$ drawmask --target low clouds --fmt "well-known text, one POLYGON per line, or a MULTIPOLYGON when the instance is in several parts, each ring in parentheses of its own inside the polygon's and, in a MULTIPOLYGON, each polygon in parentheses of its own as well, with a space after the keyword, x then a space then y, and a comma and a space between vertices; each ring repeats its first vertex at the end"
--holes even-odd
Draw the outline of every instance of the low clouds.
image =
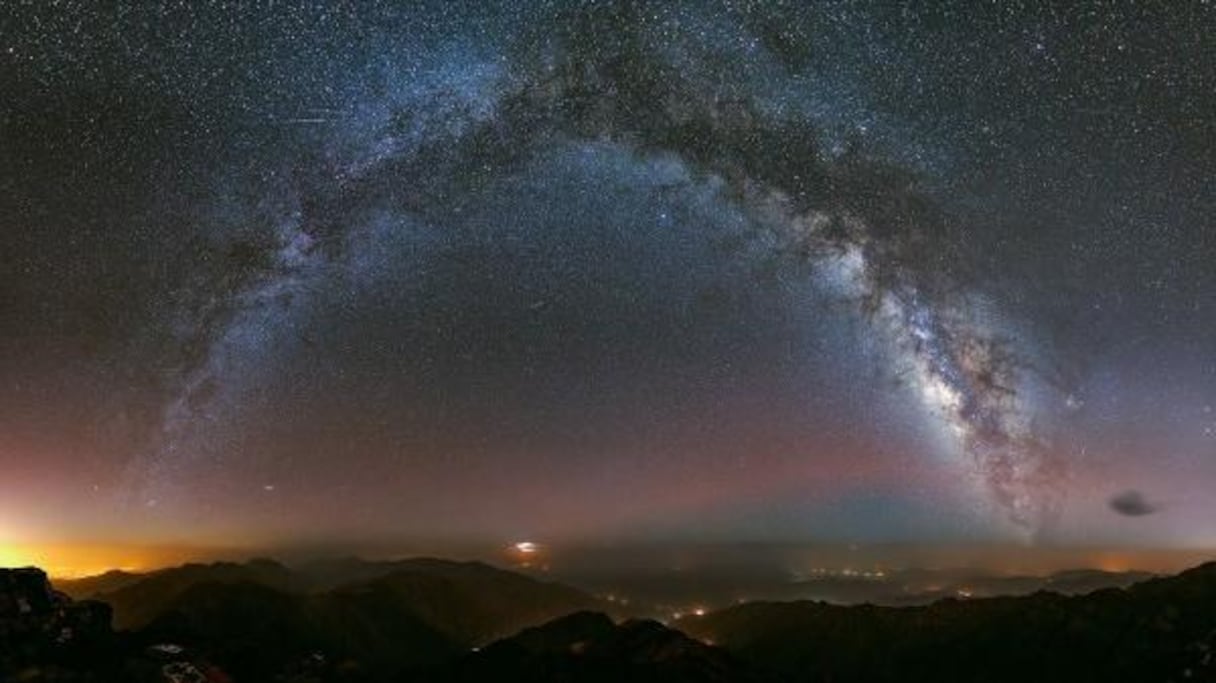
POLYGON ((1147 516, 1159 512, 1162 506, 1146 499, 1142 493, 1136 490, 1126 490, 1111 497, 1108 502, 1108 506, 1117 513, 1124 516, 1135 517, 1147 516))

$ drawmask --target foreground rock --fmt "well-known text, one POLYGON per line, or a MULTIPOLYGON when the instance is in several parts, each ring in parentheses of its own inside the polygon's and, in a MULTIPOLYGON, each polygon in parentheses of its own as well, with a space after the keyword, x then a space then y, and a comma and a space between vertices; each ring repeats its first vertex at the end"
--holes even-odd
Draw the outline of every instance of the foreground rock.
POLYGON ((0 680, 90 680, 98 669, 114 665, 113 633, 110 626, 111 612, 108 604, 92 601, 74 602, 65 595, 53 590, 44 572, 36 568, 0 569, 0 680))

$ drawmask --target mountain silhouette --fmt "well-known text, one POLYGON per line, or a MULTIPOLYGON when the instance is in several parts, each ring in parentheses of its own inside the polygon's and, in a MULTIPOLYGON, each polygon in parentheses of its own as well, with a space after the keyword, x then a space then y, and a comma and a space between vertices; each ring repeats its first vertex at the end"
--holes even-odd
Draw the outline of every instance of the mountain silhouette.
POLYGON ((238 680, 265 681, 293 663, 325 661, 322 670, 347 676, 394 674, 430 668, 470 649, 571 612, 602 607, 598 600, 578 590, 477 563, 424 558, 374 563, 350 558, 290 568, 268 559, 241 563, 188 564, 143 575, 110 573, 94 579, 66 582, 67 588, 113 606, 115 627, 127 632, 132 647, 142 651, 165 643, 183 647, 217 663, 238 680))
MULTIPOLYGON (((74 600, 53 590, 38 569, 0 570, 0 681, 313 683, 558 681, 576 683, 669 681, 679 683, 982 681, 1216 681, 1216 563, 1122 588, 1106 588, 1078 596, 1041 591, 1026 596, 943 600, 920 606, 833 605, 822 602, 755 602, 665 624, 602 614, 602 604, 578 590, 480 564, 426 559, 383 563, 343 560, 293 569, 268 561, 185 566, 141 576, 109 575, 93 584, 110 586, 137 627, 112 632, 107 604, 74 600)), ((1110 578, 1082 571, 1055 576, 1049 583, 1073 589, 1110 578)))
POLYGON ((95 578, 56 582, 57 587, 75 598, 99 600, 113 606, 116 629, 140 629, 172 608, 176 600, 192 587, 202 584, 250 583, 291 594, 306 595, 333 591, 352 592, 385 589, 385 596, 434 623, 435 627, 462 644, 477 645, 572 611, 602 607, 598 599, 562 584, 541 581, 478 562, 461 562, 432 558, 416 558, 393 561, 367 561, 356 558, 313 562, 294 569, 265 558, 242 563, 188 564, 144 574, 108 573, 95 578))

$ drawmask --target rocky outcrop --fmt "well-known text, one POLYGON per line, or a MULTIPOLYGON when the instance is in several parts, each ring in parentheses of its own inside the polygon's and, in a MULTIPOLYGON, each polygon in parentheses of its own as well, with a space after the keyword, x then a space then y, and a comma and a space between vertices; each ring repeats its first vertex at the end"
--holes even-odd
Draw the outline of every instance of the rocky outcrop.
POLYGON ((108 605, 93 601, 75 601, 52 589, 45 573, 40 569, 30 568, 0 569, 0 681, 21 676, 28 679, 71 680, 78 674, 81 680, 87 680, 83 671, 95 671, 102 660, 108 660, 112 653, 111 611, 108 605))

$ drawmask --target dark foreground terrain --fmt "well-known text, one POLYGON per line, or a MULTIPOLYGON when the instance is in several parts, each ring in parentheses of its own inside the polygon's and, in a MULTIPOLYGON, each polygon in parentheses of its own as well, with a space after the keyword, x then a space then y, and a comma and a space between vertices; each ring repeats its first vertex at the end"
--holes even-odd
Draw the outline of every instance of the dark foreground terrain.
POLYGON ((495 682, 499 681, 626 682, 971 681, 1216 681, 1216 562, 1167 578, 1073 596, 1044 592, 1018 597, 942 601, 919 607, 836 606, 820 602, 751 603, 667 624, 604 614, 605 604, 575 589, 478 564, 428 560, 376 563, 348 560, 290 569, 271 561, 187 566, 146 575, 112 574, 64 585, 78 600, 53 589, 38 569, 0 570, 0 681, 176 682, 182 683, 346 681, 495 682))

